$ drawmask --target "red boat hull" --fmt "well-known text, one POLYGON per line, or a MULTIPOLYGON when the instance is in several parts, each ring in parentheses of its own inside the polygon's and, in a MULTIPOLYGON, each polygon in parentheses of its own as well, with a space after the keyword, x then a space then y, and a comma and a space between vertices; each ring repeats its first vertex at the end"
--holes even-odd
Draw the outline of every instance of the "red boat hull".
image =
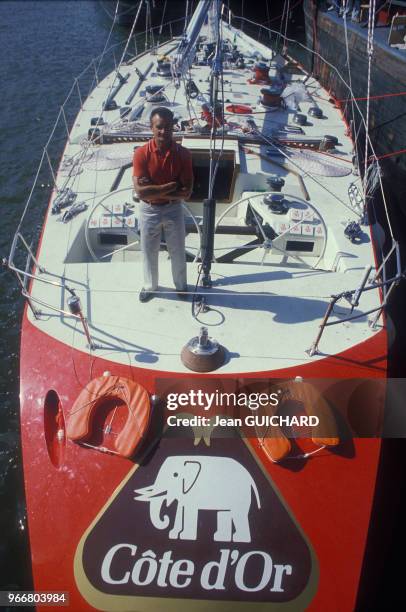
MULTIPOLYGON (((65 419, 85 384, 107 371, 141 383, 150 393, 155 393, 156 378, 183 378, 178 374, 120 365, 80 352, 59 342, 40 331, 28 321, 27 311, 24 316, 21 353, 21 424, 26 495, 35 590, 69 591, 70 597, 69 608, 78 612, 99 607, 81 570, 83 546, 96 518, 104 513, 114 498, 113 493, 121 490, 127 479, 135 474, 137 465, 125 458, 84 448, 68 440, 60 452, 46 434, 47 423, 44 419, 44 401, 51 389, 59 396, 65 419)), ((320 453, 317 458, 295 463, 295 470, 270 462, 256 439, 252 438, 244 443, 245 450, 257 463, 262 474, 288 511, 308 550, 308 557, 312 559, 302 598, 298 597, 293 609, 341 611, 354 609, 368 532, 381 444, 379 439, 353 439, 342 444, 337 451, 320 453)), ((377 379, 386 377, 386 331, 382 330, 363 343, 343 353, 298 367, 270 372, 251 373, 244 378, 293 378, 298 375, 308 378, 364 378, 377 379)), ((100 609, 138 609, 136 599, 126 598, 122 607, 109 595, 100 609)), ((162 599, 154 599, 155 609, 176 610, 182 604, 162 594, 162 599)), ((191 598, 184 600, 184 610, 211 609, 207 600, 200 608, 192 608, 191 598)), ((222 596, 223 609, 235 609, 236 595, 231 604, 222 596)), ((259 609, 270 609, 274 602, 258 601, 259 609)), ((218 449, 224 441, 216 440, 218 449)))

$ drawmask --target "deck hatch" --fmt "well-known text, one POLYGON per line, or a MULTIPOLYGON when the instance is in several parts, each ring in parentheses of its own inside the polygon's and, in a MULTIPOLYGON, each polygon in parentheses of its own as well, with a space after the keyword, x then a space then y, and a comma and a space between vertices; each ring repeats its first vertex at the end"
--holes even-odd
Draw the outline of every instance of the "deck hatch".
POLYGON ((101 245, 128 245, 128 237, 126 234, 110 233, 100 233, 98 237, 101 245))
POLYGON ((313 252, 314 246, 314 242, 312 241, 306 241, 288 240, 286 243, 286 250, 289 251, 313 252))
MULTIPOLYGON (((219 202, 228 203, 232 202, 237 167, 235 151, 225 150, 221 154, 219 165, 214 184, 213 197, 219 202)), ((210 154, 209 150, 202 150, 190 149, 192 156, 194 179, 194 187, 191 200, 202 200, 207 197, 207 192, 208 188, 207 181, 210 165, 210 154)), ((216 162, 219 156, 219 152, 214 153, 214 159, 216 162)))

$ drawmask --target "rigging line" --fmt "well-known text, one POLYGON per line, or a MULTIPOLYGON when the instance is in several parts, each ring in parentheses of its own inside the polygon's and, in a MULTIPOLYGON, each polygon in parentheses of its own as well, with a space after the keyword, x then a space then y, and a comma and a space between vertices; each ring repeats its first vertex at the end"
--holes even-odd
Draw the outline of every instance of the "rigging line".
POLYGON ((271 20, 270 15, 269 0, 266 0, 266 7, 267 19, 266 24, 270 23, 271 20))
POLYGON ((289 19, 290 9, 290 0, 287 0, 287 7, 285 19, 284 39, 284 44, 282 53, 285 54, 287 50, 286 40, 287 34, 288 23, 289 19))
POLYGON ((150 40, 152 40, 152 43, 151 48, 153 52, 155 45, 154 29, 152 25, 152 14, 151 9, 150 2, 148 2, 147 5, 148 18, 150 34, 150 40))
MULTIPOLYGON (((373 100, 380 99, 388 97, 393 97, 402 96, 406 95, 406 91, 403 91, 399 92, 391 93, 372 95, 374 96, 369 96, 369 98, 365 97, 358 97, 354 98, 354 100, 359 101, 373 100)), ((336 99, 336 102, 346 102, 352 100, 352 98, 348 98, 344 99, 336 99)))
POLYGON ((164 5, 162 17, 160 26, 158 34, 160 36, 162 35, 163 25, 163 23, 165 15, 167 3, 167 0, 165 0, 164 5))
MULTIPOLYGON (((221 148, 218 154, 216 161, 215 167, 213 172, 212 181, 210 187, 210 191, 212 192, 214 188, 214 184, 221 157, 223 153, 225 140, 224 123, 223 124, 222 129, 221 144, 221 148)), ((222 117, 224 120, 224 82, 223 65, 221 65, 221 70, 220 74, 222 95, 222 117)), ((222 52, 223 39, 222 20, 219 23, 219 38, 220 52, 222 52)), ((217 98, 216 101, 217 104, 217 98)))
POLYGON ((397 151, 385 154, 378 156, 370 156, 369 160, 373 160, 374 159, 378 160, 388 158, 393 156, 400 155, 406 153, 406 149, 402 149, 397 151))
MULTIPOLYGON (((115 75, 112 81, 107 94, 107 99, 112 91, 118 77, 119 72, 122 63, 126 55, 130 41, 132 38, 138 18, 142 4, 142 1, 140 1, 138 7, 137 13, 132 26, 131 30, 128 37, 119 63, 116 69, 115 75)), ((78 163, 83 160, 89 149, 93 141, 89 140, 83 146, 78 158, 78 163)), ((103 108, 97 120, 97 122, 93 129, 96 129, 99 125, 101 120, 104 114, 104 110, 103 108)), ((71 177, 68 176, 63 184, 63 188, 68 184, 71 177)))
MULTIPOLYGON (((360 116, 360 129, 362 124, 365 128, 365 119, 351 89, 338 69, 321 55, 318 51, 311 49, 302 43, 288 38, 287 41, 297 44, 301 48, 307 51, 323 62, 327 66, 335 73, 344 86, 350 93, 354 100, 354 104, 360 116)), ((384 202, 385 210, 388 226, 391 236, 393 236, 393 229, 387 206, 385 194, 384 193, 382 181, 380 175, 380 186, 384 202)), ((376 155, 373 145, 369 137, 369 134, 365 134, 368 139, 370 147, 374 155, 376 155)), ((256 26, 259 25, 245 17, 244 20, 256 26)), ((273 33, 278 34, 278 31, 269 29, 273 33)), ((267 28, 265 26, 260 26, 267 28)))
MULTIPOLYGON (((352 92, 352 79, 350 61, 349 48, 348 41, 347 18, 347 10, 348 0, 346 0, 346 8, 343 15, 344 17, 345 45, 346 43, 346 59, 348 71, 349 85, 352 92)), ((351 97, 351 109, 353 125, 355 128, 355 116, 354 101, 351 97)), ((355 153, 358 159, 359 161, 358 151, 358 138, 354 140, 355 153)))
MULTIPOLYGON (((96 71, 100 68, 101 64, 102 61, 106 52, 107 47, 115 25, 118 11, 118 8, 120 0, 117 0, 116 6, 115 13, 109 33, 101 55, 100 56, 98 64, 96 71)), ((94 80, 93 78, 93 82, 94 84, 94 80)))
MULTIPOLYGON (((192 102, 189 94, 187 90, 185 77, 186 76, 182 75, 182 80, 184 85, 185 91, 185 95, 187 103, 187 112, 188 110, 190 120, 193 122, 194 118, 196 120, 199 126, 200 126, 200 120, 197 114, 192 102), (193 111, 194 117, 193 119, 190 109, 193 111)), ((189 79, 193 78, 192 77, 190 70, 190 66, 189 68, 189 79)))
POLYGON ((87 385, 92 379, 93 365, 97 358, 97 357, 93 355, 89 346, 88 348, 88 352, 87 354, 90 360, 89 378, 86 383, 82 383, 80 379, 77 371, 76 366, 74 355, 75 345, 75 337, 77 330, 77 326, 79 322, 76 318, 72 331, 72 337, 70 355, 74 373, 78 384, 81 389, 85 389, 87 385))
MULTIPOLYGON (((268 19, 265 23, 265 25, 266 25, 275 21, 277 21, 281 19, 281 17, 283 21, 283 13, 279 15, 276 17, 270 18, 269 11, 267 10, 268 15, 268 19)), ((297 0, 297 1, 290 9, 290 11, 292 11, 304 1, 302 0, 297 0)), ((267 0, 267 4, 268 2, 268 0, 267 0)))
POLYGON ((148 8, 149 4, 150 3, 146 2, 145 21, 145 42, 144 49, 147 50, 148 46, 148 8))
POLYGON ((285 16, 285 13, 287 0, 284 0, 283 11, 281 18, 280 24, 279 25, 279 29, 277 33, 276 45, 275 46, 275 50, 277 53, 279 48, 280 42, 282 29, 285 16))
POLYGON ((191 310, 192 318, 197 319, 197 317, 200 313, 202 309, 203 305, 204 304, 200 303, 200 306, 196 312, 195 308, 196 298, 199 294, 198 289, 203 268, 202 264, 200 264, 198 268, 198 274, 192 297, 191 310))
POLYGON ((368 64, 367 96, 365 127, 365 148, 364 171, 364 202, 366 205, 366 200, 368 195, 366 191, 367 183, 368 154, 369 136, 369 126, 370 104, 371 75, 372 60, 374 48, 374 20, 376 5, 376 0, 372 0, 372 7, 370 1, 370 6, 368 16, 368 35, 367 42, 368 64))
MULTIPOLYGON (((216 110, 217 104, 217 90, 218 84, 216 72, 217 70, 217 62, 220 50, 219 46, 220 31, 219 26, 217 22, 216 32, 217 36, 216 47, 213 61, 212 62, 212 66, 210 84, 210 102, 212 106, 211 110, 212 112, 212 122, 210 134, 209 150, 210 152, 209 179, 208 199, 212 198, 212 190, 213 186, 212 182, 213 170, 213 149, 215 151, 217 130, 216 110)), ((219 6, 217 2, 215 6, 219 6)))

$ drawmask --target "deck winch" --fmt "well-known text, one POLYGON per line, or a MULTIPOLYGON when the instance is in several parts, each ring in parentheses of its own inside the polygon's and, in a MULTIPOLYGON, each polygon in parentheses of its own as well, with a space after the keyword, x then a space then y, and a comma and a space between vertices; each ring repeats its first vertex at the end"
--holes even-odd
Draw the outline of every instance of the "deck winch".
POLYGON ((357 243, 361 242, 363 232, 361 227, 359 223, 355 221, 350 221, 346 226, 344 230, 344 233, 347 238, 353 243, 357 243))
POLYGON ((164 93, 163 92, 163 86, 161 85, 148 85, 145 90, 146 98, 147 101, 153 103, 160 103, 166 101, 166 98, 164 93))
POLYGON ((208 127, 211 128, 213 124, 213 116, 214 114, 214 119, 217 127, 224 124, 224 120, 223 107, 221 103, 217 103, 215 106, 214 113, 208 104, 203 104, 201 107, 201 119, 206 121, 208 127))
POLYGON ((267 182, 271 190, 277 192, 281 192, 282 188, 285 184, 285 180, 281 177, 274 175, 276 176, 272 176, 267 179, 267 182))
POLYGON ((282 102, 282 97, 281 95, 283 88, 280 84, 275 84, 266 88, 262 88, 261 91, 262 96, 260 102, 263 106, 268 107, 272 107, 276 108, 281 106, 282 102))
POLYGON ((270 67, 264 62, 257 62, 254 66, 254 71, 253 75, 251 79, 249 79, 249 83, 254 84, 267 84, 271 82, 269 75, 269 71, 270 67))
POLYGON ((193 80, 194 79, 189 79, 186 83, 185 87, 185 91, 188 97, 192 98, 190 99, 195 99, 200 93, 200 92, 196 84, 193 80))
POLYGON ((284 197, 283 193, 273 193, 267 195, 263 198, 263 202, 268 208, 272 213, 283 215, 288 213, 289 209, 289 204, 284 197))
POLYGON ((181 352, 181 359, 183 364, 190 370, 198 372, 208 372, 216 370, 224 364, 226 357, 226 353, 224 347, 211 337, 209 337, 207 327, 201 327, 199 335, 191 339, 183 348, 181 352))
POLYGON ((157 61, 157 74, 162 77, 166 78, 170 78, 172 75, 171 63, 167 60, 161 59, 157 61))
POLYGON ((58 214, 64 208, 69 206, 76 200, 77 194, 69 188, 64 188, 59 190, 55 199, 52 206, 51 213, 54 214, 58 214))

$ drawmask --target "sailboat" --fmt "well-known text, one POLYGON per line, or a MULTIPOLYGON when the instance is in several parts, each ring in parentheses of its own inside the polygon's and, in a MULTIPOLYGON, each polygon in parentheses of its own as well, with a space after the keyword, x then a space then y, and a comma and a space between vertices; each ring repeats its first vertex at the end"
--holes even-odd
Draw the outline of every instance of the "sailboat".
MULTIPOLYGON (((216 0, 201 0, 183 33, 161 38, 151 35, 148 49, 134 54, 133 26, 117 67, 103 76, 100 58, 91 64, 96 83, 87 98, 80 94, 80 111, 70 127, 63 106, 58 119, 69 135, 57 169, 46 150, 12 246, 7 266, 17 274, 26 302, 22 325, 21 358, 21 430, 32 567, 38 608, 41 592, 52 591, 48 604, 67 604, 73 610, 227 610, 236 609, 353 610, 357 599, 379 464, 387 359, 385 311, 388 296, 402 277, 397 242, 385 256, 380 252, 381 228, 371 212, 374 190, 380 190, 379 165, 371 163, 362 174, 344 118, 317 81, 289 57, 248 34, 216 0), (192 153, 195 189, 184 207, 188 285, 187 300, 180 300, 172 284, 165 237, 160 249, 160 287, 154 299, 146 304, 137 299, 143 283, 137 196, 132 185, 133 151, 151 138, 149 118, 154 107, 169 107, 175 115, 174 139, 192 153), (37 251, 25 237, 24 222, 42 171, 50 165, 55 180, 37 251), (395 260, 398 272, 390 278, 386 272, 387 262, 395 260)), ((81 87, 76 79, 71 95, 81 87)))

